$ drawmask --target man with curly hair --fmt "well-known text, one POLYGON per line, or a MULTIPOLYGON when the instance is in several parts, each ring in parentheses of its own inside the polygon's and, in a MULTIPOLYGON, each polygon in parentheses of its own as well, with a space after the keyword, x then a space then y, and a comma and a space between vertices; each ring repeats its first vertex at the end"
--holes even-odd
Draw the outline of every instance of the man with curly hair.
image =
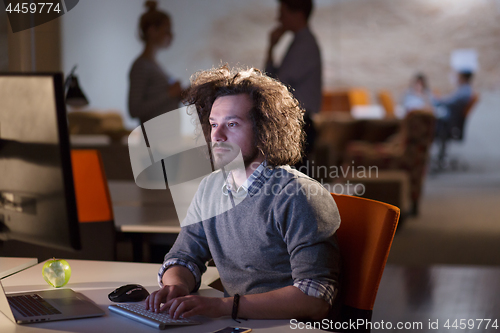
POLYGON ((300 160, 304 138, 302 130, 302 111, 298 102, 283 84, 254 69, 240 70, 224 67, 194 74, 186 102, 195 106, 206 138, 211 143, 214 163, 236 146, 240 148, 244 163, 244 171, 223 185, 213 185, 221 171, 216 171, 203 180, 189 209, 184 226, 171 250, 166 256, 159 273, 160 290, 152 293, 147 300, 146 307, 155 312, 167 310, 173 318, 200 315, 211 317, 231 316, 243 318, 270 319, 308 318, 314 320, 330 317, 332 305, 337 293, 339 269, 339 257, 336 233, 340 223, 339 213, 332 196, 317 182, 288 166, 300 160), (199 289, 202 274, 206 269, 205 263, 211 259, 216 263, 225 292, 225 298, 212 298, 189 294, 199 289), (215 216, 203 219, 203 212, 242 194, 245 198, 233 208, 215 216))

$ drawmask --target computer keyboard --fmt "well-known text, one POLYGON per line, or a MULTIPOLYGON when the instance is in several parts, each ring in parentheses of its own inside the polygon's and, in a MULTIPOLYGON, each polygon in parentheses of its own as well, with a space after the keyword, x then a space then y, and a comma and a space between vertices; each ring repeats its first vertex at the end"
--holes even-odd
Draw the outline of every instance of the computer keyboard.
POLYGON ((114 304, 109 306, 108 309, 111 311, 142 323, 159 329, 164 329, 168 326, 179 325, 194 325, 201 323, 191 319, 181 319, 183 318, 175 319, 171 318, 167 312, 155 313, 145 309, 144 303, 135 304, 125 303, 120 304, 114 304))

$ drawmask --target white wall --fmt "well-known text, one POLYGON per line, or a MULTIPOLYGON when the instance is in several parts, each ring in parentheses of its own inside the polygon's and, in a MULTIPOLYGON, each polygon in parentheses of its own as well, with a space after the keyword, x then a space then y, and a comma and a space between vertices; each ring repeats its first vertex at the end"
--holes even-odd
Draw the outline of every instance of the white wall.
MULTIPOLYGON (((126 112, 127 73, 130 65, 134 58, 140 51, 141 46, 135 37, 135 25, 138 14, 141 10, 142 1, 83 0, 72 10, 62 17, 62 57, 64 73, 68 73, 74 65, 78 65, 77 74, 82 88, 90 102, 90 109, 116 109, 123 113, 126 112)), ((131 126, 128 119, 126 125, 131 126)))
MULTIPOLYGON (((166 70, 187 85, 190 77, 194 72, 216 66, 223 62, 228 62, 232 65, 252 66, 262 69, 269 32, 276 23, 278 1, 271 0, 159 0, 159 8, 169 12, 172 18, 175 37, 171 47, 159 54, 159 60, 166 70)), ((81 85, 89 100, 91 109, 115 109, 122 112, 128 128, 134 127, 137 123, 129 118, 127 108, 128 72, 133 61, 142 50, 142 44, 138 38, 137 29, 139 17, 144 11, 143 0, 81 0, 75 8, 62 17, 62 47, 63 69, 67 74, 76 63, 78 65, 77 74, 81 85)), ((283 53, 290 36, 281 43, 281 53, 283 53)), ((317 1, 318 6, 333 2, 330 0, 317 1)))
MULTIPOLYGON (((76 63, 78 65, 77 74, 81 85, 89 100, 91 109, 115 109, 121 111, 129 128, 135 127, 136 123, 128 117, 127 108, 128 72, 133 61, 142 50, 142 44, 138 38, 137 27, 139 18, 144 9, 142 0, 83 0, 71 11, 62 17, 62 39, 63 69, 67 74, 76 63)), ((159 60, 166 70, 187 85, 191 74, 198 70, 209 68, 221 61, 206 53, 207 45, 211 39, 211 23, 232 8, 240 6, 244 0, 164 0, 159 2, 159 7, 171 14, 175 36, 172 46, 159 54, 159 60)), ((273 11, 276 3, 264 0, 254 1, 273 11)), ((269 27, 262 27, 262 36, 266 36, 268 28, 273 26, 271 15, 269 27)), ((262 54, 265 46, 266 39, 262 39, 262 54)), ((247 65, 260 66, 261 61, 247 65)))
MULTIPOLYGON (((324 74, 324 87, 329 88, 363 86, 374 92, 380 89, 389 89, 396 98, 407 86, 410 78, 417 70, 427 73, 432 88, 445 92, 453 88, 448 80, 450 69, 449 63, 450 53, 455 49, 472 48, 477 50, 481 69, 474 82, 478 89, 500 89, 498 60, 500 21, 500 0, 315 0, 316 7, 311 22, 322 51, 324 74)), ((166 70, 187 84, 191 73, 218 65, 222 62, 262 68, 269 32, 276 23, 278 0, 159 0, 159 7, 171 14, 175 38, 171 47, 159 54, 159 60, 166 70)), ((129 118, 127 112, 128 71, 133 61, 143 49, 136 30, 139 18, 144 11, 143 0, 81 0, 75 8, 62 17, 62 54, 64 72, 68 72, 75 63, 79 66, 77 73, 83 88, 91 102, 90 108, 119 110, 123 114, 129 129, 137 124, 129 118)), ((281 53, 286 47, 290 37, 281 44, 281 53)))

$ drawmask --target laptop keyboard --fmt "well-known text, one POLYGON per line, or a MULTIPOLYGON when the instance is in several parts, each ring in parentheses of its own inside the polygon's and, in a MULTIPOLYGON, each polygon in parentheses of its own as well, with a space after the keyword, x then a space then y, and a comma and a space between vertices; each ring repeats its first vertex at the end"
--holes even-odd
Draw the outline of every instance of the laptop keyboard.
POLYGON ((130 304, 124 303, 122 304, 115 304, 115 306, 125 309, 135 314, 143 317, 148 318, 161 323, 165 325, 188 325, 199 324, 198 322, 190 319, 185 319, 181 318, 175 319, 171 318, 167 312, 155 313, 151 311, 145 309, 144 304, 130 304))
POLYGON ((61 312, 56 309, 46 301, 42 297, 37 294, 32 295, 10 296, 7 297, 10 305, 19 312, 25 317, 42 316, 46 315, 61 314, 61 312))

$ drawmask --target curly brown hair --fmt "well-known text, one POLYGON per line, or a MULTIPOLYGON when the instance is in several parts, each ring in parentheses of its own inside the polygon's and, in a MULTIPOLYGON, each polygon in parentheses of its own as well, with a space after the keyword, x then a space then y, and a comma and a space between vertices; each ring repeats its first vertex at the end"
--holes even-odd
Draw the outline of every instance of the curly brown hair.
POLYGON ((253 104, 250 114, 254 130, 257 149, 262 153, 266 160, 268 166, 293 165, 301 161, 305 138, 303 130, 303 110, 285 85, 254 68, 243 69, 239 68, 229 68, 227 64, 221 67, 195 73, 191 78, 191 85, 186 94, 184 102, 189 105, 195 105, 206 140, 209 142, 211 129, 209 118, 214 101, 219 97, 242 94, 248 94, 253 104))

